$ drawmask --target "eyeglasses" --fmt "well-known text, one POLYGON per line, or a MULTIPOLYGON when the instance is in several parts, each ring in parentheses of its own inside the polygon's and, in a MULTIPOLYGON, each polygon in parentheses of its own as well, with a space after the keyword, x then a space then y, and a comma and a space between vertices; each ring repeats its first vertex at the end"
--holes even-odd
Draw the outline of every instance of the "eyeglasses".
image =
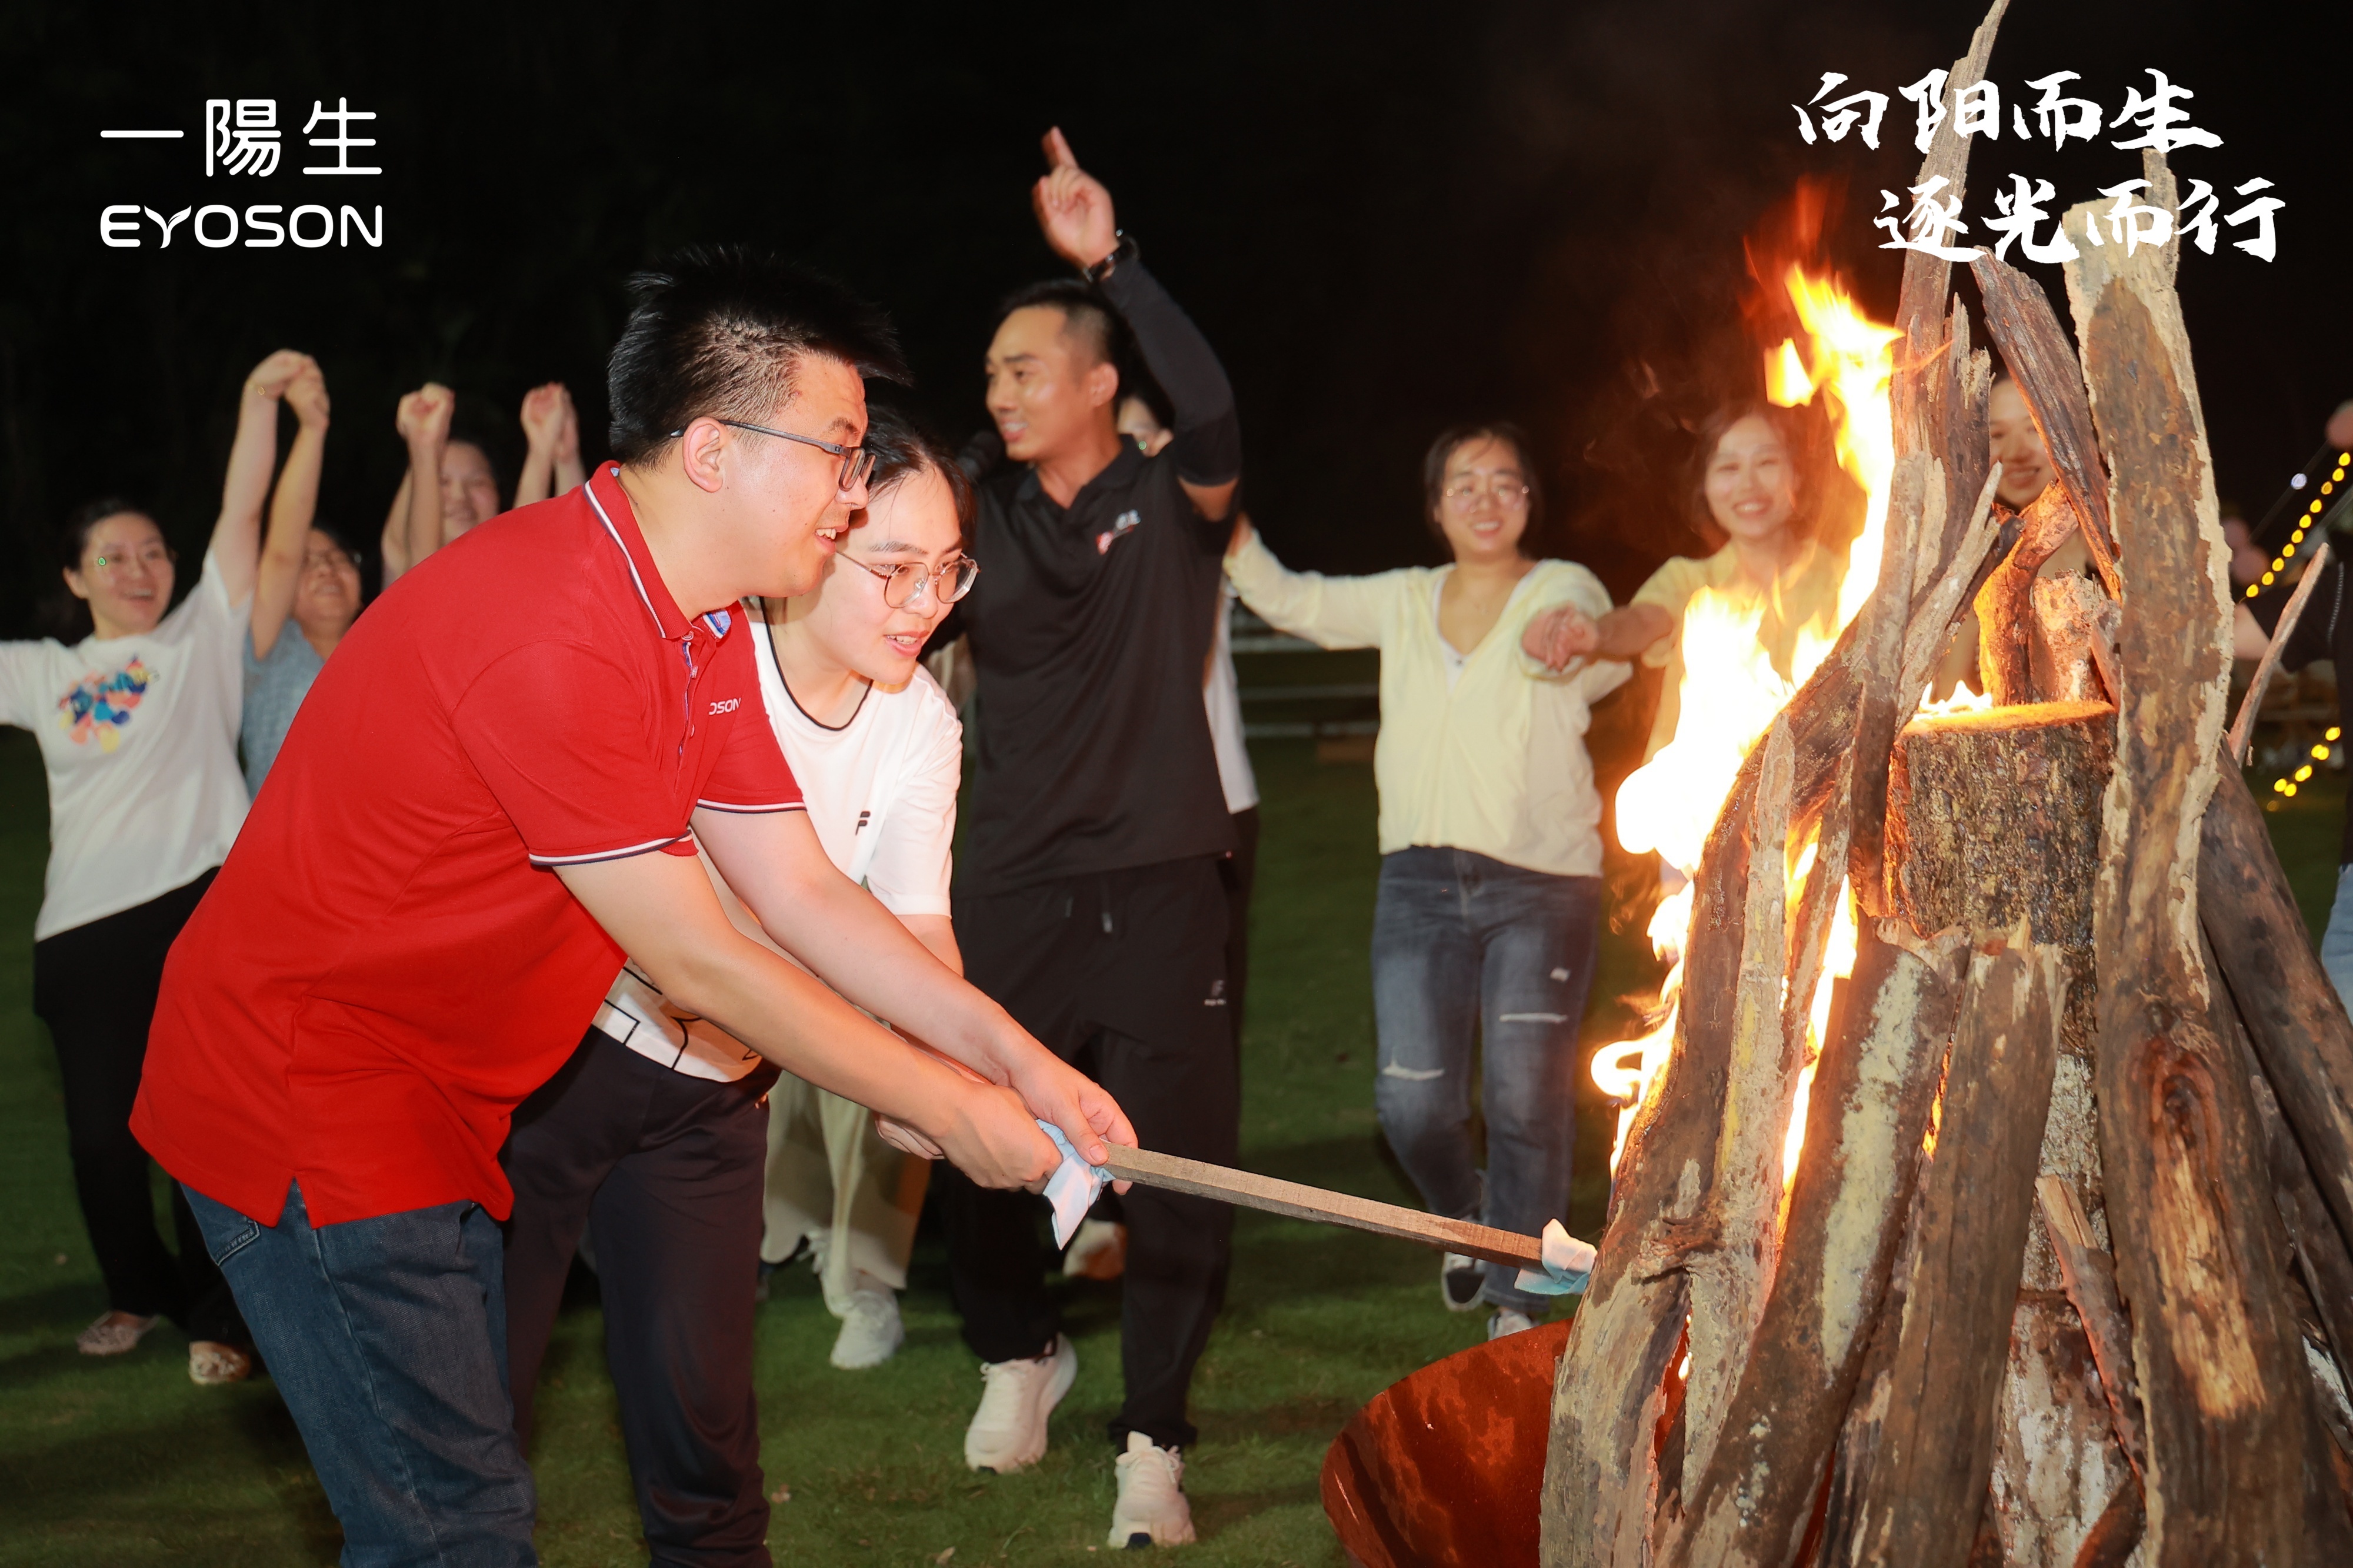
POLYGON ((1455 480, 1445 487, 1441 493, 1444 500, 1456 504, 1467 504, 1482 493, 1492 495, 1496 501, 1508 508, 1525 504, 1531 493, 1529 486, 1521 479, 1497 474, 1483 485, 1474 478, 1455 480))
MULTIPOLYGON (((815 447, 843 459, 837 479, 838 491, 844 494, 853 493, 869 478, 877 456, 861 446, 843 446, 740 420, 715 418, 718 424, 815 447)), ((682 437, 684 431, 682 427, 670 433, 673 439, 682 437)))
POLYGON ((865 563, 842 551, 840 558, 882 580, 884 603, 892 608, 902 608, 913 603, 929 586, 939 604, 954 604, 969 593, 979 573, 979 564, 968 556, 960 556, 934 572, 916 562, 902 563, 894 567, 882 567, 865 563))
POLYGON ((112 574, 129 570, 134 564, 152 572, 176 562, 176 551, 168 546, 158 544, 150 544, 138 550, 133 557, 126 558, 122 553, 96 555, 92 563, 94 568, 112 574))

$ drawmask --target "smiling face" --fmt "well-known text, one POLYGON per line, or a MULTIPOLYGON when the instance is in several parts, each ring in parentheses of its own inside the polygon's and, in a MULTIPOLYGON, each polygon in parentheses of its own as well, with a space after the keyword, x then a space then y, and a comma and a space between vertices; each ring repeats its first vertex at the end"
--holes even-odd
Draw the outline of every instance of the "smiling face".
POLYGON ((292 610, 292 618, 310 640, 332 644, 347 631, 361 608, 361 583, 358 565, 330 534, 313 528, 308 534, 292 610))
POLYGON ((874 573, 913 563, 934 574, 964 554, 955 497, 939 473, 924 468, 913 472, 880 494, 852 518, 839 556, 830 562, 818 591, 788 603, 787 619, 799 625, 828 659, 886 689, 902 687, 911 680, 925 643, 947 611, 930 581, 907 605, 893 608, 886 601, 886 583, 874 573))
POLYGON ((104 639, 151 633, 170 605, 176 577, 170 552, 158 526, 142 513, 118 512, 99 520, 87 531, 78 568, 66 569, 63 576, 71 593, 90 605, 96 636, 104 639))
POLYGON ((1082 335, 1067 331, 1067 314, 1055 306, 1039 305, 1014 310, 1000 324, 987 357, 987 405, 1011 460, 1039 463, 1082 444, 1105 420, 1117 392, 1117 369, 1103 360, 1082 335))
POLYGON ((1459 444, 1447 458, 1435 518, 1458 563, 1484 563, 1507 560, 1516 555, 1529 519, 1529 486, 1525 459, 1510 441, 1481 436, 1459 444))
POLYGON ((1704 492, 1712 519, 1736 542, 1754 545, 1771 544, 1786 532, 1796 516, 1798 471, 1794 457, 1771 421, 1753 414, 1734 423, 1721 437, 1704 471, 1704 492))
POLYGON ((498 514, 501 510, 495 474, 483 449, 470 441, 453 440, 445 447, 440 472, 445 543, 498 514))
POLYGON ((2050 484, 2054 476, 2050 458, 2026 405, 2015 384, 2005 378, 1994 385, 1988 404, 1988 432, 1991 460, 2000 463, 2003 470, 1997 494, 2001 503, 2021 511, 2050 484))
MULTIPOLYGON (((717 523, 730 534, 748 572, 747 593, 786 598, 807 594, 818 584, 853 511, 866 506, 869 498, 863 482, 849 493, 838 488, 843 459, 812 446, 725 425, 717 523)), ((843 447, 862 442, 867 422, 863 383, 854 368, 836 359, 807 353, 795 369, 795 389, 783 404, 754 422, 843 447)))

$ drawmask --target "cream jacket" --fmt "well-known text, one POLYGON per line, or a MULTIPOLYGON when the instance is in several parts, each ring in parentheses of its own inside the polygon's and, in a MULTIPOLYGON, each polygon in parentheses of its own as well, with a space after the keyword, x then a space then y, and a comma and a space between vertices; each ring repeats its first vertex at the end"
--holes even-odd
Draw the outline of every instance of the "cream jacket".
POLYGON ((1579 660, 1556 675, 1525 656, 1519 646, 1529 618, 1542 610, 1567 602, 1598 617, 1612 607, 1607 590, 1589 571, 1567 562, 1542 560, 1520 581, 1493 630, 1464 659, 1451 690, 1435 611, 1437 591, 1452 567, 1405 569, 1356 578, 1287 571, 1254 534, 1243 550, 1227 559, 1225 570, 1244 602, 1271 625, 1328 648, 1380 648, 1382 728, 1376 746, 1379 848, 1384 855, 1414 846, 1461 847, 1520 868, 1556 875, 1599 875, 1601 805, 1584 742, 1591 705, 1630 678, 1628 663, 1579 660))

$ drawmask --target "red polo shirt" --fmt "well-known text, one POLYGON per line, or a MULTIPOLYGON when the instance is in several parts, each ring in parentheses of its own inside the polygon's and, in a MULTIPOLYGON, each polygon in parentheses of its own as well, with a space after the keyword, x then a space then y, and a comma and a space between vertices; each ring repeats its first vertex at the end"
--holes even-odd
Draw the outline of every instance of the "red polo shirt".
POLYGON ((312 1222, 325 1225, 465 1199, 505 1218, 512 1194, 497 1162, 514 1106, 554 1074, 578 1043, 624 956, 549 868, 667 849, 690 854, 691 812, 799 810, 800 795, 766 720, 741 616, 681 614, 659 577, 612 468, 569 494, 491 521, 431 557, 361 616, 310 690, 230 855, 168 957, 132 1130, 173 1176, 251 1217, 274 1224, 291 1180, 300 1180, 312 1222))

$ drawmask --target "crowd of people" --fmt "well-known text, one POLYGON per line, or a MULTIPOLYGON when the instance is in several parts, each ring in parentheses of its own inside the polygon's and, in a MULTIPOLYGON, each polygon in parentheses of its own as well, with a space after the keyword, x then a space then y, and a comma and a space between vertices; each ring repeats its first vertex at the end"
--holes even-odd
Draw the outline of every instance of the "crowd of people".
MULTIPOLYGON (((1188 1542, 1189 1389, 1227 1289, 1231 1211, 1206 1198, 1139 1187, 1104 1197, 1060 1261, 1043 1241, 1038 1185, 1067 1158, 1103 1163, 1110 1142, 1232 1163, 1257 806, 1226 629, 1232 602, 1321 647, 1381 649, 1378 878, 1371 955, 1379 1126, 1431 1212, 1531 1234, 1567 1211, 1578 1037, 1606 913, 1601 802, 1585 741, 1594 708, 1644 667, 1661 672, 1651 752, 1676 733, 1683 609, 1703 588, 1761 602, 1763 650, 1786 678, 1800 636, 1831 628, 1843 572, 1798 415, 1765 403, 1728 403, 1698 430, 1691 503, 1713 554, 1671 560, 1624 605, 1585 567, 1543 554, 1543 469, 1524 431, 1494 421, 1445 430, 1428 449, 1421 506, 1448 563, 1345 578, 1287 569, 1241 510, 1242 430, 1227 374, 1056 132, 1033 200, 1045 239, 1075 273, 1010 296, 986 352, 987 429, 956 452, 876 390, 906 375, 888 320, 835 285, 757 252, 699 249, 640 278, 608 371, 609 458, 589 469, 567 390, 535 387, 520 410, 528 451, 509 507, 484 447, 452 435, 455 395, 428 384, 396 406, 409 466, 375 543, 382 591, 363 606, 363 549, 317 516, 331 401, 320 364, 281 350, 247 377, 217 520, 192 591, 174 605, 177 563, 153 518, 118 497, 83 507, 65 531, 60 577, 80 625, 0 647, 0 719, 35 731, 48 774, 53 844, 35 944, 35 1000, 60 1061, 75 1184, 108 1298, 79 1348, 119 1356, 168 1316, 185 1329, 197 1383, 274 1378, 358 1561, 532 1563, 533 1391, 575 1255, 596 1267, 624 1447, 656 1562, 767 1563, 753 1376, 756 1307, 769 1269, 806 1258, 839 1322, 833 1364, 865 1369, 893 1354, 919 1212, 936 1209, 965 1340, 982 1367, 965 1460, 998 1474, 1036 1463, 1078 1367, 1048 1269, 1122 1278, 1113 1546, 1188 1542), (149 1161, 172 1175, 176 1247, 157 1233, 149 1161)), ((1501 1265, 1444 1256, 1438 1304, 1523 1332, 1549 1308, 1501 1265)), ((1991 408, 2002 504, 2022 509, 2052 478, 2022 403, 2005 382, 1991 408)))

